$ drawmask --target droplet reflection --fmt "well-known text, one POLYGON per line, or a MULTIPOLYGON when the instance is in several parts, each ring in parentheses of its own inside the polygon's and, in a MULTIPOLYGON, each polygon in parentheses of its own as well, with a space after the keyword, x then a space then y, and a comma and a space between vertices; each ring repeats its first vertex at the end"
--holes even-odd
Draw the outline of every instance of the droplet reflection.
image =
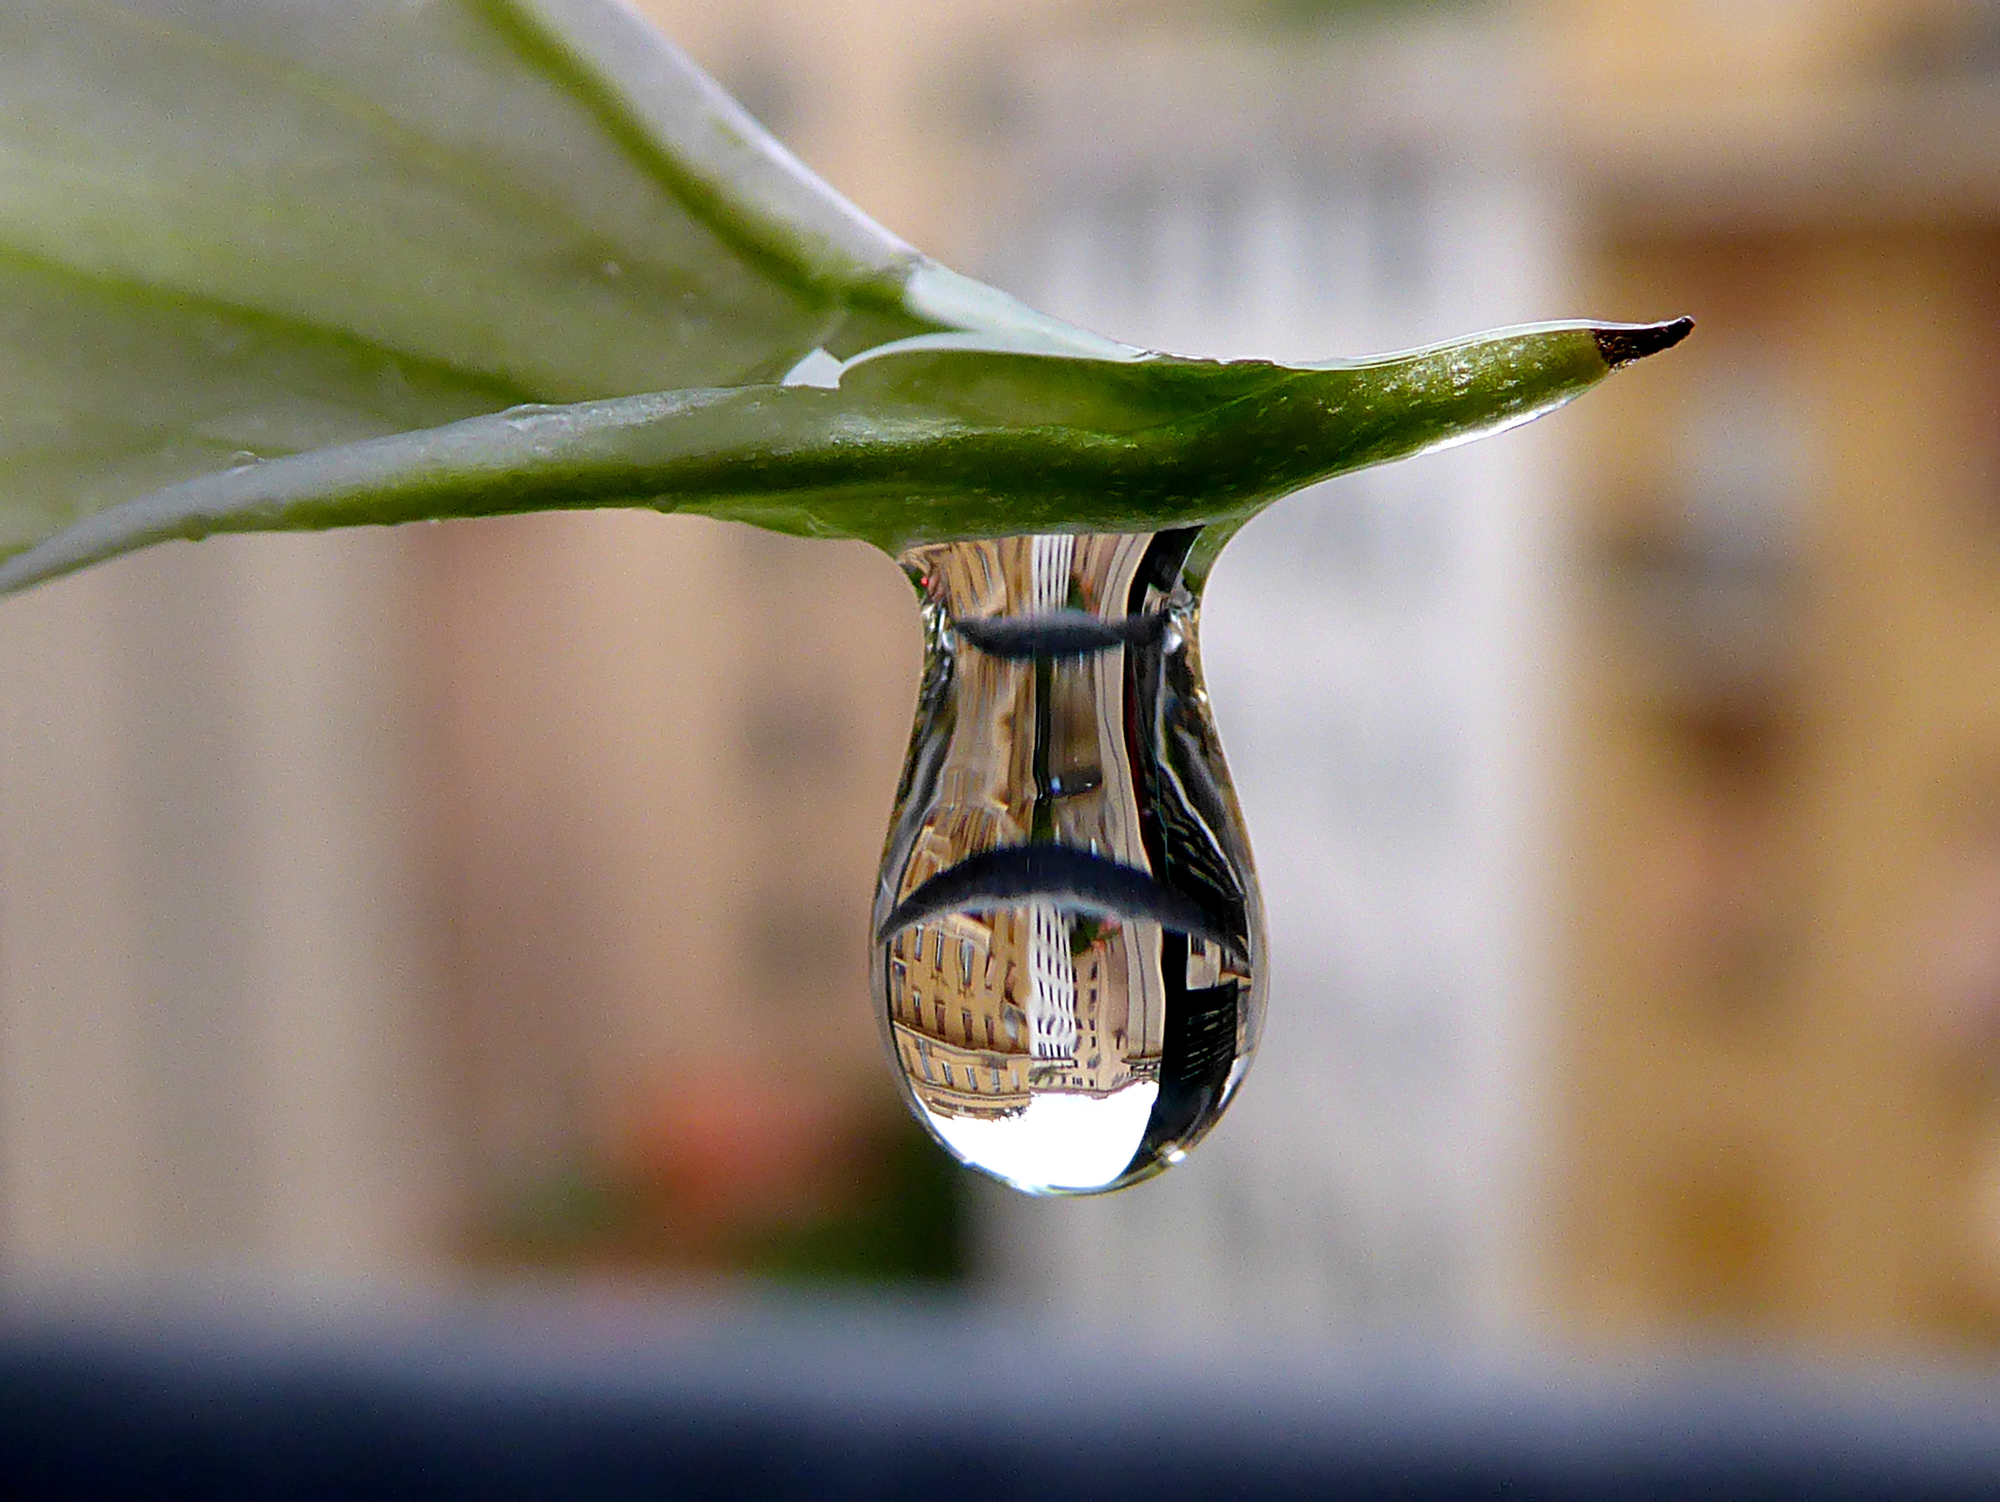
POLYGON ((1090 1193, 1131 1183, 1179 1160, 1216 1120, 1238 1085, 1258 1036, 1262 1007, 1262 918, 1247 846, 1201 684, 1196 646, 1197 597, 1182 576, 1194 530, 1147 535, 1043 535, 920 546, 901 559, 922 596, 928 653, 917 718, 877 890, 875 983, 889 1044, 918 1117, 958 1159, 1031 1193, 1090 1193))

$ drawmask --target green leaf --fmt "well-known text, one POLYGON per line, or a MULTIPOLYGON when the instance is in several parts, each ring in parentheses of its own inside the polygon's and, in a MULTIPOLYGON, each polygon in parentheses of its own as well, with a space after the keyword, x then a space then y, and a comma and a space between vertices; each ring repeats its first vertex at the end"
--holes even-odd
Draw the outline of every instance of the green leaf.
POLYGON ((904 349, 858 362, 833 389, 769 384, 666 393, 555 407, 523 407, 442 427, 238 467, 178 484, 91 518, 0 567, 0 589, 16 587, 154 542, 217 532, 327 527, 568 507, 644 505, 701 512, 806 535, 863 538, 895 553, 915 541, 1038 530, 1134 530, 1245 518, 1275 496, 1325 477, 1524 421, 1570 398, 1607 374, 1603 328, 1564 325, 1490 335, 1386 360, 1308 368, 1156 358, 1114 362, 948 348, 904 349))
POLYGON ((1308 480, 1520 420, 1570 397, 1610 369, 1604 334, 1580 326, 1511 332, 1398 359, 1307 369, 1152 358, 1032 311, 917 254, 826 189, 638 17, 600 0, 11 0, 0 12, 0 557, 0 588, 14 588, 162 538, 604 504, 697 510, 808 534, 864 537, 891 549, 916 538, 1092 525, 1128 528, 1235 517, 1308 480))

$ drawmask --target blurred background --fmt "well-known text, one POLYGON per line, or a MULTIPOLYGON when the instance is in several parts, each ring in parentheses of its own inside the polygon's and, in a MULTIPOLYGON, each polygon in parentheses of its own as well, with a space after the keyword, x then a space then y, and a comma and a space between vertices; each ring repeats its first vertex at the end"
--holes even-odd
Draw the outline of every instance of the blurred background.
POLYGON ((867 995, 866 914, 920 662, 913 597, 892 564, 866 550, 645 513, 532 517, 330 537, 233 538, 133 557, 7 602, 0 640, 0 1273, 12 1283, 191 1276, 458 1288, 498 1279, 947 1288, 1077 1326, 1330 1336, 1359 1331, 1638 1344, 1724 1339, 1901 1351, 2000 1343, 2000 10, 1974 0, 1464 0, 1451 4, 1130 0, 647 0, 644 9, 829 181, 910 241, 1045 308, 1131 342, 1188 353, 1324 359, 1537 318, 1698 318, 1689 344, 1532 429, 1315 489, 1255 522, 1218 567, 1204 621, 1206 665, 1271 908, 1273 986, 1265 1048, 1240 1102, 1200 1153, 1162 1180, 1098 1202, 1032 1203, 970 1180, 927 1146, 894 1097, 867 995))

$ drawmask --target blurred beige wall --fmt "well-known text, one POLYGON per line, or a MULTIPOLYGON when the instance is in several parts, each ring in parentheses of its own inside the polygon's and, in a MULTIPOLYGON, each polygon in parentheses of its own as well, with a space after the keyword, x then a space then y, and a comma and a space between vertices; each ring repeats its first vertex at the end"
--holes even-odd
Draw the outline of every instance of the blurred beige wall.
POLYGON ((1103 15, 1144 18, 1157 7, 1101 0, 883 0, 879 3, 811 4, 793 0, 638 0, 639 7, 740 98, 819 174, 894 232, 951 264, 968 265, 982 253, 991 218, 1022 185, 1005 154, 1013 66, 1022 53, 1061 49, 1065 35, 1103 15))
POLYGON ((434 1256, 444 1188, 435 1055, 427 1026, 432 979, 422 922, 420 767, 412 710, 407 548, 379 531, 326 538, 236 539, 133 557, 9 602, 0 652, 0 1247, 7 1270, 64 1273, 230 1265, 355 1275, 413 1267, 434 1256))
POLYGON ((1634 314, 1695 313, 1698 336, 1639 380, 1620 380, 1574 417, 1577 661, 1571 716, 1569 983, 1557 1036, 1563 1080, 1549 1264, 1554 1308, 1599 1333, 1750 1332, 1841 1343, 1990 1339, 2000 1327, 1993 1184, 2000 1179, 1989 1020, 2000 986, 1991 957, 2000 918, 1989 894, 2000 679, 1994 259, 2000 240, 2000 21, 1990 6, 1546 6, 1555 133, 1591 192, 1591 304, 1634 314))
POLYGON ((710 1081, 755 1102, 786 1093, 831 1110, 859 1098, 891 1107, 875 1024, 867 1004, 867 912, 914 695, 919 646, 910 589, 888 560, 858 545, 817 545, 698 519, 628 513, 443 528, 420 543, 427 599, 421 631, 439 723, 436 811, 448 1038, 470 1185, 499 1196, 637 1146, 631 1139, 710 1081))

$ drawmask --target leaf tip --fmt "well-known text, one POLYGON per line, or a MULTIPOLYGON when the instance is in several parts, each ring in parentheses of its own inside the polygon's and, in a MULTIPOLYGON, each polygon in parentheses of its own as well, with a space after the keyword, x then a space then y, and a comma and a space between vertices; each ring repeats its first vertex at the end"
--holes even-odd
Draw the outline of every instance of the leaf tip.
POLYGON ((1694 319, 1684 316, 1665 322, 1643 325, 1603 326, 1593 330, 1595 341, 1608 367, 1614 370, 1677 345, 1693 330, 1694 319))

